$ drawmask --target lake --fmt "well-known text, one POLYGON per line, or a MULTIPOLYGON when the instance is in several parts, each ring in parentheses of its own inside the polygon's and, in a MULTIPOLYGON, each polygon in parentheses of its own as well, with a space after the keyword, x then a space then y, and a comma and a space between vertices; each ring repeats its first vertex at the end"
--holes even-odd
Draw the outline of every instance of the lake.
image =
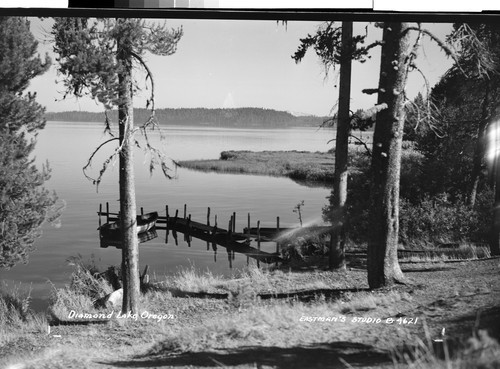
MULTIPOLYGON (((49 160, 52 176, 46 187, 57 192, 58 196, 66 204, 59 226, 45 225, 42 237, 36 241, 36 250, 31 253, 28 265, 18 265, 10 270, 0 270, 0 279, 7 282, 9 288, 14 285, 32 289, 31 295, 35 306, 46 306, 40 301, 48 298, 52 289, 68 283, 72 268, 67 261, 68 257, 80 255, 86 260, 93 256, 100 267, 120 264, 121 251, 115 248, 100 248, 99 243, 97 212, 101 203, 109 202, 111 211, 118 211, 118 164, 114 163, 108 168, 98 189, 84 176, 82 168, 96 147, 106 140, 102 123, 82 123, 48 122, 46 127, 39 135, 35 154, 38 164, 49 160)), ((280 217, 280 227, 297 226, 299 222, 294 207, 303 200, 302 217, 304 222, 321 222, 321 209, 326 205, 330 190, 323 188, 312 188, 298 184, 287 178, 195 172, 180 168, 171 172, 175 179, 166 179, 159 168, 151 175, 148 157, 138 149, 136 153, 136 193, 138 210, 142 206, 145 212, 158 211, 160 215, 165 215, 165 205, 169 206, 171 216, 178 208, 181 215, 185 203, 194 221, 206 222, 207 207, 211 208, 212 220, 217 213, 219 226, 226 228, 232 212, 237 212, 236 231, 240 233, 247 224, 247 213, 251 214, 253 228, 260 219, 262 228, 276 226, 276 216, 280 217)), ((208 159, 218 158, 222 150, 284 150, 327 151, 331 145, 326 143, 334 136, 334 131, 314 128, 271 129, 237 129, 179 126, 169 126, 162 129, 166 139, 160 140, 158 133, 152 134, 152 141, 170 158, 175 160, 208 159)), ((147 264, 153 274, 159 277, 177 272, 180 268, 193 266, 199 270, 209 270, 215 274, 230 276, 248 263, 246 255, 236 254, 230 269, 227 253, 221 247, 215 256, 212 248, 207 252, 206 242, 193 239, 190 248, 180 235, 178 246, 170 235, 166 244, 166 232, 159 229, 157 238, 140 245, 140 260, 141 270, 147 264)), ((113 148, 112 142, 94 160, 89 174, 96 175, 113 148)))

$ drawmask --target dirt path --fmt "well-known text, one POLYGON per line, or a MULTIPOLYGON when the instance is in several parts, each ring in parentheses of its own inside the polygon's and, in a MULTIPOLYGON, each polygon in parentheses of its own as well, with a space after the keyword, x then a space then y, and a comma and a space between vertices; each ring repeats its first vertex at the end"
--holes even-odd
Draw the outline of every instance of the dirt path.
MULTIPOLYGON (((331 324, 304 325, 303 341, 296 333, 285 342, 282 335, 273 342, 273 331, 264 331, 266 336, 262 344, 238 344, 234 347, 207 349, 194 352, 182 352, 174 348, 153 354, 150 350, 154 343, 163 340, 162 331, 151 331, 144 325, 76 326, 53 327, 50 334, 32 335, 0 348, 0 357, 16 356, 22 360, 8 361, 11 368, 209 368, 219 367, 258 368, 320 368, 373 367, 380 368, 393 367, 391 352, 394 348, 400 351, 416 337, 425 338, 427 331, 431 338, 439 336, 443 328, 452 342, 463 343, 478 329, 486 329, 490 336, 500 340, 500 258, 491 260, 448 264, 403 265, 406 274, 414 284, 407 286, 400 286, 390 290, 411 296, 386 306, 379 306, 365 312, 344 313, 348 321, 357 315, 385 319, 416 319, 416 324, 355 324, 343 327, 337 337, 323 342, 314 341, 308 342, 307 329, 317 329, 318 333, 333 329, 331 324)), ((190 317, 194 325, 204 320, 217 321, 217 316, 193 310, 190 317)), ((351 276, 355 279, 364 278, 365 271, 349 271, 346 280, 351 276)), ((318 277, 333 276, 325 272, 313 274, 318 277)), ((302 278, 314 275, 304 271, 302 278)), ((226 314, 238 315, 238 311, 226 314)))

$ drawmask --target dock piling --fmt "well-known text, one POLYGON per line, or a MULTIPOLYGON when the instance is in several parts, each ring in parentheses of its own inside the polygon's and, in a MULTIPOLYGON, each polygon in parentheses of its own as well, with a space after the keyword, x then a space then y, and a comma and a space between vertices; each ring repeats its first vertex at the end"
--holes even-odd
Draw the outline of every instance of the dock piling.
POLYGON ((102 207, 102 203, 100 203, 99 206, 99 229, 101 226, 101 219, 102 207))
POLYGON ((227 236, 228 234, 228 240, 231 240, 232 236, 233 222, 233 217, 231 217, 230 221, 229 219, 228 227, 228 231, 227 236))
POLYGON ((258 250, 262 249, 261 248, 261 244, 260 229, 260 220, 258 220, 257 223, 257 240, 258 250))
MULTIPOLYGON (((279 215, 276 219, 277 225, 277 235, 279 235, 280 229, 280 220, 279 215)), ((276 252, 278 255, 279 251, 279 243, 280 242, 276 241, 276 252)))

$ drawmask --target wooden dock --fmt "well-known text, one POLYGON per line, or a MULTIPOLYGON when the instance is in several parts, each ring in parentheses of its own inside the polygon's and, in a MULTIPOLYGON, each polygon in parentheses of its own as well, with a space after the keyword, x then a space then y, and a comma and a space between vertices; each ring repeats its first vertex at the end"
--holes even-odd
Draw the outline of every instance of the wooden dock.
MULTIPOLYGON (((216 254, 217 245, 227 249, 230 254, 239 253, 244 254, 248 257, 264 263, 275 263, 281 261, 279 254, 281 242, 288 237, 304 237, 312 235, 322 235, 330 232, 331 226, 320 226, 289 228, 280 228, 280 218, 276 216, 276 227, 260 227, 260 220, 257 221, 257 227, 251 227, 251 221, 250 214, 247 215, 247 225, 242 232, 236 232, 236 213, 233 212, 226 228, 220 227, 218 223, 217 215, 215 215, 213 224, 211 224, 211 208, 207 208, 206 222, 193 221, 187 210, 187 205, 184 205, 182 216, 179 215, 179 210, 175 210, 175 215, 170 216, 168 204, 164 210, 164 215, 159 215, 156 224, 155 230, 167 230, 166 243, 171 230, 177 246, 178 244, 177 233, 183 233, 189 247, 191 238, 195 238, 207 242, 207 251, 211 245, 216 254), (266 252, 261 250, 261 243, 276 243, 275 253, 266 252), (252 241, 257 243, 256 247, 251 246, 252 241)), ((109 203, 106 203, 105 211, 101 203, 98 213, 100 227, 104 216, 106 223, 119 221, 119 213, 111 212, 109 208, 109 203)), ((144 215, 144 208, 139 211, 144 215)))

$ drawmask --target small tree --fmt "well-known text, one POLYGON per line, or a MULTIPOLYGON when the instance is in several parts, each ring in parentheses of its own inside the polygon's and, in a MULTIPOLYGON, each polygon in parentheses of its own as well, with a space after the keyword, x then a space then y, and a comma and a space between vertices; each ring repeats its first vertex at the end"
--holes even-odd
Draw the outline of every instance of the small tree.
POLYGON ((43 167, 40 172, 34 164, 34 160, 30 158, 36 143, 36 133, 45 126, 44 108, 37 103, 34 95, 25 93, 31 79, 46 72, 50 64, 48 56, 43 60, 36 55, 37 43, 29 29, 29 22, 22 18, 0 17, 0 235, 0 268, 9 268, 20 262, 27 262, 29 252, 33 250, 35 241, 41 234, 41 226, 45 220, 55 219, 58 213, 55 209, 56 196, 43 188, 43 184, 50 178, 48 167, 43 167), (29 140, 28 135, 34 136, 29 140))
MULTIPOLYGON (((136 226, 136 208, 133 157, 133 146, 138 143, 133 136, 135 132, 133 116, 133 96, 138 87, 133 80, 133 71, 138 65, 144 69, 151 84, 151 94, 146 106, 151 108, 151 117, 139 128, 146 139, 146 147, 153 151, 151 168, 155 162, 155 157, 159 156, 163 171, 167 176, 167 168, 160 153, 149 144, 146 128, 158 126, 154 116, 154 82, 152 74, 143 58, 146 51, 165 56, 175 53, 177 44, 182 36, 182 29, 168 29, 165 24, 161 25, 146 22, 140 19, 98 19, 76 18, 56 18, 52 33, 55 38, 55 50, 59 55, 59 70, 65 77, 66 94, 73 94, 77 96, 88 94, 103 104, 106 109, 118 108, 119 137, 113 137, 101 145, 98 149, 109 142, 118 141, 118 145, 113 155, 106 160, 98 177, 91 179, 98 185, 108 165, 114 156, 119 155, 120 220, 122 248, 122 269, 124 292, 122 309, 124 313, 138 311, 138 303, 140 291, 139 276, 138 242, 136 226)), ((108 119, 106 119, 106 130, 111 133, 108 119)))
POLYGON ((346 225, 346 213, 348 170, 348 142, 351 130, 350 102, 351 86, 351 68, 352 60, 358 60, 364 62, 368 56, 369 50, 380 43, 374 43, 366 47, 360 46, 365 42, 366 35, 353 36, 353 22, 342 22, 342 26, 336 26, 334 22, 327 22, 319 28, 314 36, 310 35, 302 39, 298 50, 292 57, 297 63, 301 61, 310 47, 314 48, 324 67, 327 75, 330 68, 340 65, 340 76, 338 110, 337 119, 333 118, 328 123, 337 122, 337 126, 335 150, 335 168, 332 195, 332 211, 330 215, 332 223, 332 230, 330 234, 329 261, 329 269, 345 269, 345 246, 347 234, 346 225))

